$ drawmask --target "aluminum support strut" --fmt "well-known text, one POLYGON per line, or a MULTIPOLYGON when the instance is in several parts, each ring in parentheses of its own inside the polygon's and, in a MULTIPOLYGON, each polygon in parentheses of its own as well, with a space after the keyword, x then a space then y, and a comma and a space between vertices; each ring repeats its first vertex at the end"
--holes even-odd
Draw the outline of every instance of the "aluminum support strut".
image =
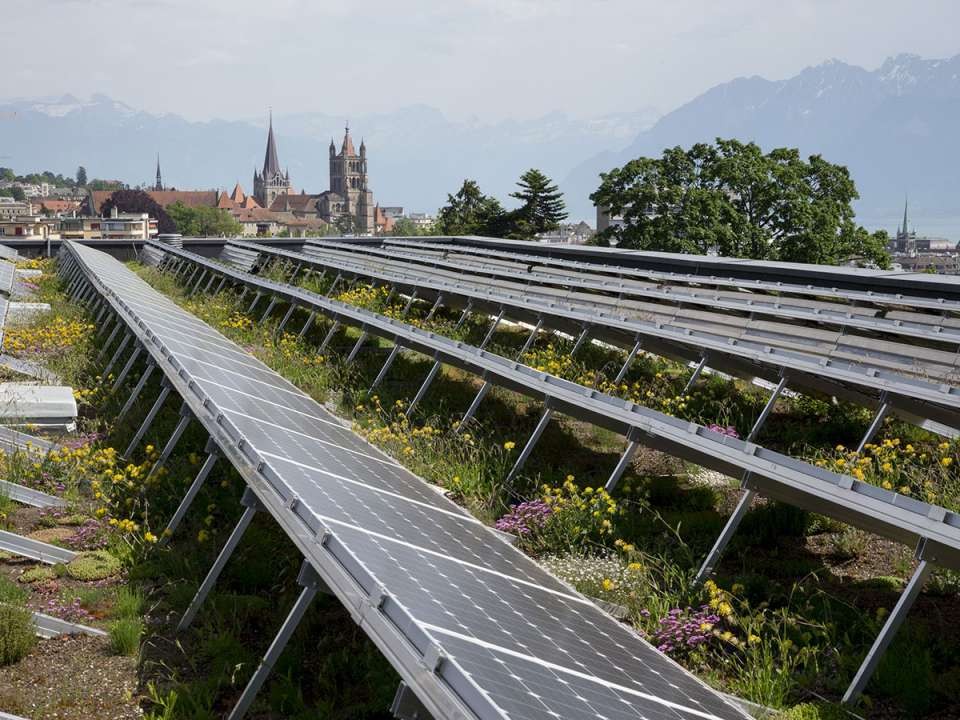
POLYGON ((119 319, 114 312, 113 314, 108 314, 106 322, 103 324, 97 332, 95 337, 98 339, 103 336, 107 329, 115 322, 119 323, 119 319))
POLYGON ((179 526, 220 456, 219 447, 210 438, 206 447, 207 457, 187 491, 174 514, 169 521, 162 535, 161 542, 166 543, 179 526))
POLYGON ((328 332, 321 343, 318 349, 320 353, 324 352, 326 348, 339 328, 341 323, 337 320, 334 320, 328 332))
POLYGON ((132 407, 135 402, 141 393, 156 366, 150 358, 146 367, 138 380, 136 385, 116 418, 116 423, 119 424, 132 407))
POLYGON ((459 330, 468 317, 472 310, 473 305, 472 298, 467 300, 467 302, 462 312, 460 317, 454 327, 454 331, 459 330))
POLYGON ((164 377, 164 384, 156 400, 122 456, 124 458, 128 458, 139 443, 149 428, 165 402, 171 391, 171 387, 167 383, 164 377))
POLYGON ((485 380, 461 420, 455 432, 459 434, 466 425, 473 417, 482 401, 489 392, 492 386, 490 381, 485 380))
POLYGON ((527 353, 534 343, 538 334, 542 328, 543 322, 542 317, 538 317, 537 323, 535 324, 518 354, 517 353, 516 360, 518 361, 527 353))
POLYGON ((418 291, 415 288, 410 295, 401 313, 401 319, 406 317, 411 308, 413 303, 417 298, 418 291))
POLYGON ((244 510, 238 522, 215 561, 177 626, 177 632, 183 632, 191 625, 197 613, 218 579, 230 557, 232 555, 257 511, 262 507, 260 502, 252 490, 246 488, 241 500, 244 510))
POLYGON ((132 334, 128 332, 124 336, 103 372, 101 376, 101 382, 106 382, 113 368, 127 346, 133 338, 132 334))
POLYGON ((682 394, 685 395, 690 391, 702 372, 706 366, 708 360, 708 356, 705 352, 694 369, 686 385, 685 386, 682 394))
POLYGON ((614 381, 615 384, 619 385, 625 377, 632 363, 641 349, 642 347, 642 341, 638 339, 629 353, 624 363, 618 373, 614 381))
POLYGON ((326 297, 331 297, 337 285, 342 277, 342 273, 338 272, 331 284, 330 288, 329 288, 325 294, 326 297))
POLYGON ((413 411, 425 395, 429 387, 432 383, 441 368, 442 364, 440 360, 435 360, 426 377, 409 405, 405 414, 408 419, 412 416, 413 411))
POLYGON ((350 352, 347 358, 347 363, 352 363, 356 357, 369 334, 364 330, 362 330, 356 342, 350 352))
POLYGON ((639 446, 639 442, 634 438, 633 431, 627 437, 627 445, 611 475, 605 485, 605 489, 608 493, 612 493, 618 484, 620 479, 630 464, 639 446))
POLYGON ((298 338, 303 339, 309 330, 313 323, 316 317, 316 310, 311 310, 306 321, 301 329, 298 334, 298 338))
POLYGON ((401 349, 400 344, 394 344, 394 345, 387 357, 384 364, 371 385, 368 392, 372 392, 384 379, 387 373, 395 360, 401 349))
POLYGON ((768 400, 754 424, 749 433, 745 439, 746 442, 753 442, 756 438, 769 416, 775 405, 779 397, 785 388, 788 379, 786 375, 782 375, 777 385, 772 392, 768 400))
POLYGON ((879 430, 882 423, 889 410, 889 405, 887 401, 887 394, 885 390, 881 396, 881 403, 869 427, 860 442, 857 448, 857 453, 861 453, 866 445, 871 442, 873 438, 879 430))
POLYGON ((486 335, 481 343, 478 347, 480 349, 484 349, 488 343, 492 340, 495 332, 504 316, 504 311, 502 308, 499 313, 495 318, 486 335))
POLYGON ((587 339, 589 334, 589 328, 584 327, 579 335, 576 340, 573 347, 570 352, 571 357, 577 353, 587 339))
POLYGON ((442 293, 438 293, 437 297, 434 303, 426 316, 424 320, 427 321, 431 320, 434 315, 442 304, 444 298, 442 293))
POLYGON ((303 588, 260 663, 228 717, 228 720, 239 720, 244 717, 302 619, 312 601, 322 586, 322 581, 309 563, 304 560, 297 583, 303 588))
MULTIPOLYGON (((750 486, 750 476, 748 472, 743 478, 741 485, 743 491, 735 508, 700 568, 695 579, 696 583, 702 583, 712 574, 723 553, 743 519, 757 493, 750 486)), ((756 438, 785 387, 788 378, 783 374, 746 438, 746 442, 751 442, 756 438)))
POLYGON ((750 506, 756 494, 754 490, 745 488, 734 510, 698 572, 695 579, 695 583, 702 583, 711 575, 715 567, 750 506))
POLYGON ((113 342, 116 336, 123 326, 123 324, 118 317, 117 323, 105 342, 98 355, 98 359, 103 359, 108 349, 113 342))
POLYGON ((509 492, 513 480, 525 464, 552 417, 553 409, 547 405, 534 430, 513 467, 506 478, 505 483, 509 492))
POLYGON ((116 392, 123 383, 142 352, 142 347, 137 344, 121 371, 110 390, 111 393, 116 392))
POLYGON ((259 322, 262 324, 264 323, 276 305, 278 301, 276 297, 272 297, 265 311, 261 317, 259 322))
POLYGON ((201 284, 206 276, 208 272, 208 268, 203 268, 201 273, 195 284, 189 293, 187 297, 192 297, 198 290, 201 284))
POLYGON ((933 565, 922 558, 907 586, 900 596, 896 604, 857 672, 854 679, 843 695, 842 703, 849 704, 858 699, 879 664, 881 657, 888 648, 933 570, 933 565))
POLYGON ((254 298, 251 303, 246 310, 246 314, 251 314, 256 306, 263 295, 260 291, 257 291, 254 298))
POLYGON ((217 277, 215 272, 211 272, 210 278, 209 279, 203 290, 203 295, 209 292, 211 288, 213 283, 217 277))
POLYGON ((160 455, 149 471, 146 480, 148 480, 166 463, 189 424, 193 416, 186 402, 183 402, 180 409, 180 419, 171 434, 160 455))
POLYGON ((299 307, 295 302, 292 302, 288 310, 284 315, 276 331, 279 335, 283 330, 287 323, 291 318, 296 309, 299 307))

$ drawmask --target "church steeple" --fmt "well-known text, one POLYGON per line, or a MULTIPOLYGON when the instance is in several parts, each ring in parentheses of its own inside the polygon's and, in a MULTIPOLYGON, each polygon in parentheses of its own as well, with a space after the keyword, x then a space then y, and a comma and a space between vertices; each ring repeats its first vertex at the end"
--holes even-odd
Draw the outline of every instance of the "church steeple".
POLYGON ((909 234, 908 225, 908 199, 905 195, 905 203, 903 221, 903 227, 902 232, 905 236, 909 234))
POLYGON ((341 153, 344 157, 351 156, 355 156, 356 154, 352 139, 349 133, 349 123, 346 123, 345 128, 345 134, 341 149, 341 153))
POLYGON ((280 173, 280 169, 277 150, 272 125, 272 108, 270 112, 268 136, 262 175, 266 179, 272 178, 280 173))
POLYGON ((157 154, 156 171, 156 176, 154 190, 157 191, 161 191, 164 189, 163 187, 160 164, 159 153, 157 154))

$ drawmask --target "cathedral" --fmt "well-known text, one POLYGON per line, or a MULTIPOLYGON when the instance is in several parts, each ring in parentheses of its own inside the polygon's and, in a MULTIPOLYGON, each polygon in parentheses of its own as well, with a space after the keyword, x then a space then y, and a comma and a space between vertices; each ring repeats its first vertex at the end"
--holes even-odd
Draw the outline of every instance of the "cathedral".
POLYGON ((259 205, 278 215, 282 220, 291 221, 321 220, 337 226, 342 232, 361 235, 374 234, 377 229, 377 211, 368 182, 366 145, 361 141, 358 153, 347 125, 339 153, 332 138, 329 147, 329 190, 318 194, 295 193, 292 188, 288 171, 281 170, 273 131, 271 114, 263 169, 259 172, 255 170, 253 179, 254 191, 253 195, 259 205))

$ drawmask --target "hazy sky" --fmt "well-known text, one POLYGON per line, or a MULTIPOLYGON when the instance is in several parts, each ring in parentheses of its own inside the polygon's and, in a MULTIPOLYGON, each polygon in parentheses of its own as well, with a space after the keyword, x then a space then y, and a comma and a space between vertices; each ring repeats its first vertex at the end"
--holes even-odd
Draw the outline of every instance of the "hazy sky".
POLYGON ((582 116, 655 107, 665 112, 715 84, 737 76, 759 74, 775 80, 832 57, 874 69, 888 55, 908 51, 932 58, 960 53, 960 4, 955 0, 481 0, 368 0, 364 2, 297 0, 5 0, 0 38, 6 59, 0 78, 0 98, 101 92, 143 110, 173 112, 195 119, 259 117, 269 104, 279 112, 316 111, 334 114, 387 111, 413 103, 427 103, 456 118, 531 117, 557 109, 582 116))

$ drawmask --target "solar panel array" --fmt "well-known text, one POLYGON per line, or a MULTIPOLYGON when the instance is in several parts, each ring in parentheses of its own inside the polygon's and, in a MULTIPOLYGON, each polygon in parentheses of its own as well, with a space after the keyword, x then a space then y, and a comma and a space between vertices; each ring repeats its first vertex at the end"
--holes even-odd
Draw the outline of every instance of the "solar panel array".
POLYGON ((154 290, 114 258, 69 241, 63 245, 66 267, 77 267, 135 335, 261 501, 436 718, 585 718, 676 720, 746 718, 740 710, 536 564, 411 473, 352 432, 323 407, 219 333, 154 290))
MULTIPOLYGON (((685 361, 698 361, 708 352, 710 367, 742 377, 762 377, 776 383, 783 371, 789 371, 791 386, 832 394, 873 408, 883 397, 904 419, 952 436, 960 426, 960 390, 952 384, 902 372, 912 366, 913 358, 899 368, 873 362, 874 358, 863 354, 854 362, 849 354, 838 360, 808 350, 815 341, 805 337, 818 331, 781 330, 779 345, 771 344, 778 339, 767 331, 752 339, 742 340, 723 331, 729 320, 714 314, 721 322, 700 320, 694 325, 612 313, 593 304, 567 302, 537 297, 534 288, 504 288, 502 281, 477 284, 472 277, 438 277, 426 266, 404 267, 402 263, 371 262, 361 254, 319 246, 305 246, 303 253, 292 253, 250 243, 234 243, 246 249, 259 248, 264 256, 288 258, 291 262, 331 269, 348 277, 362 277, 392 284, 400 290, 430 297, 442 294, 446 302, 472 303, 475 309, 493 314, 504 309, 509 318, 533 323, 542 318, 547 326, 575 334, 587 326, 596 337, 630 349, 639 340, 647 351, 685 361)), ((955 363, 959 357, 956 352, 949 359, 955 363)))
POLYGON ((751 487, 768 496, 839 519, 875 533, 913 545, 923 539, 928 556, 944 566, 960 568, 960 514, 810 464, 742 440, 729 437, 636 404, 606 395, 435 333, 283 283, 267 280, 229 267, 187 251, 165 249, 153 259, 176 258, 221 277, 278 300, 318 313, 345 326, 353 326, 527 396, 546 400, 556 410, 615 431, 646 444, 732 477, 750 477, 751 487))

